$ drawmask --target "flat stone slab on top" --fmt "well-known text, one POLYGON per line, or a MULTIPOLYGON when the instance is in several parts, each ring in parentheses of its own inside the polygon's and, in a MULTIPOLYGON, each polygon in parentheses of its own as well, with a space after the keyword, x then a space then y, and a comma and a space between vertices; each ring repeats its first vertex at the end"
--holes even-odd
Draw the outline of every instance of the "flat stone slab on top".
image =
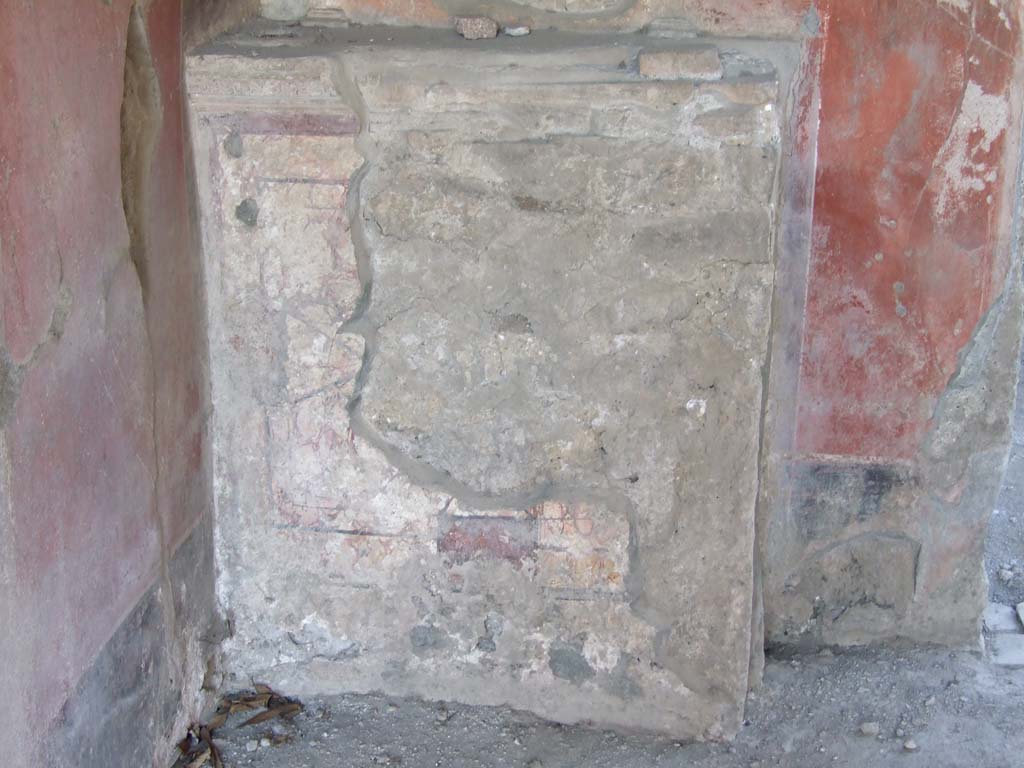
POLYGON ((1024 633, 1024 615, 1019 606, 1016 610, 1012 607, 996 603, 989 603, 983 615, 983 624, 986 631, 993 634, 1000 633, 1024 633))
POLYGON ((992 636, 989 640, 989 653, 993 663, 998 666, 1014 668, 1024 668, 1024 633, 1013 634, 1009 633, 1000 633, 992 636))

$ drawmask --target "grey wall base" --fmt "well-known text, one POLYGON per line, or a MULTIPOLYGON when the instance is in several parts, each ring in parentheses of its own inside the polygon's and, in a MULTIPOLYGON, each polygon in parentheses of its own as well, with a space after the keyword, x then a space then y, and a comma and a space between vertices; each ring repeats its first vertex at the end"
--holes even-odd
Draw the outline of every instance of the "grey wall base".
POLYGON ((89 671, 82 678, 46 737, 42 762, 48 768, 110 768, 114 766, 164 766, 173 763, 173 744, 184 735, 184 727, 203 705, 202 675, 217 644, 213 580, 212 525, 208 514, 175 553, 169 566, 170 596, 162 580, 151 587, 101 651, 89 671))

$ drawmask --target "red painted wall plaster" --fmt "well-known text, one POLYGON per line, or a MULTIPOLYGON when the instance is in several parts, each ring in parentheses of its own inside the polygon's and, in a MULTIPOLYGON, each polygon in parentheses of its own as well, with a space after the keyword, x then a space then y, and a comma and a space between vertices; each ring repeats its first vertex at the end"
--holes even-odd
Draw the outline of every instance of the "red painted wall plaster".
POLYGON ((1008 1, 999 10, 988 0, 974 2, 969 13, 932 0, 836 0, 821 13, 828 19, 821 79, 820 131, 802 360, 800 365, 796 449, 804 453, 901 460, 916 455, 936 402, 956 369, 958 356, 1002 284, 1007 267, 1008 192, 1013 187, 1004 153, 1014 151, 1018 135, 1012 100, 1014 42, 1019 40, 1019 7, 1008 1))

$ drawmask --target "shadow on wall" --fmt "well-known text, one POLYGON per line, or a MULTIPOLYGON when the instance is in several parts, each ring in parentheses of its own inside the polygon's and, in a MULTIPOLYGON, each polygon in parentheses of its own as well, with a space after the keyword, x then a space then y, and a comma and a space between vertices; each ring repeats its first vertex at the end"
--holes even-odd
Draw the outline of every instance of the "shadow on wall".
POLYGON ((151 167, 160 127, 162 112, 158 79, 153 63, 144 18, 136 3, 131 10, 128 26, 125 59, 123 99, 121 109, 121 184, 122 202, 130 240, 130 255, 138 274, 145 300, 150 288, 147 281, 145 216, 151 167))

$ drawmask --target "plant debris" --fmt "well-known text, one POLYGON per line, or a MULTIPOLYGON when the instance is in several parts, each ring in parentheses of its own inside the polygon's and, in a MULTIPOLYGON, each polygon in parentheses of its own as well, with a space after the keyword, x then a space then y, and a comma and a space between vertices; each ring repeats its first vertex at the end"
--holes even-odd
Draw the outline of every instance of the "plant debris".
POLYGON ((212 739, 212 729, 206 725, 193 724, 189 728, 185 737, 177 744, 181 755, 175 764, 175 768, 200 768, 211 764, 215 768, 223 768, 223 763, 218 750, 212 739))
MULTIPOLYGON (((209 722, 190 726, 185 737, 178 744, 180 755, 173 768, 202 768, 207 765, 216 768, 224 768, 224 763, 213 740, 214 731, 224 725, 232 714, 251 712, 255 713, 237 727, 260 724, 279 717, 289 719, 303 710, 303 705, 296 699, 284 696, 263 684, 256 684, 253 691, 245 691, 227 695, 222 698, 209 722)), ((281 743, 276 739, 271 743, 281 743)))

